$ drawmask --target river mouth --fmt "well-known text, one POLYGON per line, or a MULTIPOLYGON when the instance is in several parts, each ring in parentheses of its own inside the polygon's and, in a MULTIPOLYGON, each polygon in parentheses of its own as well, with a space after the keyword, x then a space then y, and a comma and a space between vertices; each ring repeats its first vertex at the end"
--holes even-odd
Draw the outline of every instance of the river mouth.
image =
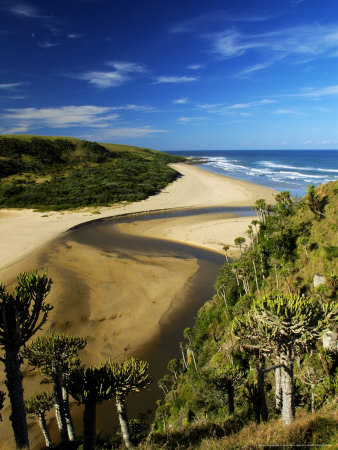
MULTIPOLYGON (((40 273, 47 266, 49 275, 54 281, 51 295, 58 301, 44 328, 44 332, 53 331, 68 333, 78 336, 89 336, 87 348, 81 356, 86 365, 96 364, 109 357, 121 360, 131 355, 148 361, 153 382, 149 389, 136 395, 131 394, 128 403, 129 417, 136 417, 140 412, 155 411, 155 402, 164 396, 157 386, 157 380, 164 375, 169 360, 180 356, 179 343, 184 340, 183 330, 194 323, 199 308, 214 295, 214 284, 225 258, 222 254, 197 247, 166 240, 125 234, 116 229, 118 224, 139 221, 207 214, 236 214, 240 216, 252 214, 252 208, 204 208, 200 209, 172 211, 160 214, 150 214, 98 220, 75 227, 61 235, 43 248, 11 267, 11 280, 5 278, 4 282, 9 285, 16 273, 38 269, 40 273), (166 278, 168 286, 171 279, 180 286, 172 296, 170 302, 160 311, 157 326, 148 330, 147 320, 138 324, 138 332, 147 337, 120 349, 117 344, 122 334, 116 331, 119 311, 108 316, 99 301, 95 302, 95 292, 103 292, 109 302, 109 293, 112 292, 112 303, 115 307, 114 292, 115 278, 127 276, 129 271, 141 269, 144 265, 154 272, 158 278, 152 281, 154 289, 166 278), (185 275, 183 271, 186 265, 190 268, 185 275), (118 267, 119 274, 115 274, 112 268, 118 267), (92 320, 93 313, 97 317, 92 320)), ((116 419, 114 402, 105 402, 98 407, 97 422, 97 430, 109 434, 116 419)), ((25 397, 42 390, 39 384, 40 376, 28 376, 25 397)), ((129 287, 132 293, 128 300, 128 288, 118 292, 124 299, 115 298, 121 303, 137 301, 138 291, 131 281, 129 287)), ((77 434, 80 434, 82 427, 82 416, 78 407, 72 408, 77 434)), ((138 275, 139 286, 149 283, 148 272, 138 275)), ((135 333, 132 322, 128 321, 124 333, 135 333)), ((56 437, 55 423, 52 427, 52 434, 56 437)), ((134 313, 132 304, 130 316, 134 313)), ((156 308, 156 298, 153 307, 156 308)))

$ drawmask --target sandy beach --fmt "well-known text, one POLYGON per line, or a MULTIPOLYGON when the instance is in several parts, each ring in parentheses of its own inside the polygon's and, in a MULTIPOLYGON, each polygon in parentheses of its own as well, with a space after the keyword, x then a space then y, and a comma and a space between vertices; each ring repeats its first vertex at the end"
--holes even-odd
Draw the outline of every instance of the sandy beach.
MULTIPOLYGON (((89 343, 81 355, 85 364, 96 364, 107 358, 121 359, 132 354, 160 332, 160 325, 170 312, 181 307, 192 280, 199 270, 198 260, 169 253, 157 255, 146 249, 142 251, 109 251, 72 240, 70 233, 62 234, 73 226, 95 219, 133 213, 180 208, 194 208, 214 206, 252 206, 257 198, 264 198, 269 202, 273 201, 274 191, 260 186, 210 173, 191 165, 175 164, 175 168, 183 175, 159 194, 141 202, 108 208, 89 208, 81 211, 40 213, 29 210, 0 210, 0 281, 10 286, 19 272, 48 267, 48 274, 53 280, 53 287, 48 299, 54 308, 42 332, 57 331, 85 337, 89 343), (97 209, 101 214, 91 214, 97 209)), ((131 235, 148 236, 182 242, 220 252, 224 244, 229 244, 235 256, 234 238, 244 234, 253 217, 236 217, 230 214, 209 214, 167 219, 159 219, 119 225, 120 230, 131 235)), ((0 447, 6 449, 13 448, 12 431, 8 421, 10 410, 7 399, 4 411, 0 447)), ((25 398, 41 390, 37 373, 27 371, 24 380, 25 398)), ((40 432, 36 426, 30 426, 32 449, 41 444, 40 432)), ((75 419, 81 429, 79 413, 75 419)))
MULTIPOLYGON (((0 210, 0 244, 1 248, 0 261, 0 277, 3 269, 24 256, 29 254, 63 232, 74 226, 94 219, 141 212, 165 209, 206 207, 213 206, 252 206, 258 198, 265 198, 270 204, 274 199, 274 191, 268 188, 228 177, 211 173, 192 165, 179 163, 172 166, 184 176, 169 185, 157 195, 150 197, 144 201, 110 207, 88 208, 77 211, 51 212, 42 213, 25 210, 4 209, 0 210), (99 216, 92 213, 99 210, 99 216)), ((243 233, 252 219, 245 222, 236 222, 237 236, 243 233)), ((223 230, 220 229, 222 235, 219 240, 229 244, 234 239, 227 239, 223 230)), ((185 240, 177 234, 176 240, 185 240)), ((199 237, 194 237, 194 244, 198 241, 199 237)), ((179 226, 175 231, 179 234, 179 226)), ((216 249, 213 244, 210 249, 216 249)), ((210 229, 210 222, 206 227, 210 229)), ((230 224, 229 230, 234 227, 230 224)))

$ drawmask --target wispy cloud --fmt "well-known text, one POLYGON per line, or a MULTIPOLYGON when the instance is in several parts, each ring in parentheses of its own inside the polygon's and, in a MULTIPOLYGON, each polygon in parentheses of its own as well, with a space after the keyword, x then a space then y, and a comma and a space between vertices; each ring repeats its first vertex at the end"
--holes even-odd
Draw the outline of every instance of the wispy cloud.
POLYGON ((79 39, 85 36, 84 34, 78 33, 67 33, 67 37, 70 39, 79 39))
POLYGON ((102 107, 88 105, 84 106, 65 106, 57 108, 17 108, 7 109, 5 113, 1 114, 1 117, 6 120, 11 122, 24 121, 32 126, 37 126, 46 125, 52 128, 57 128, 78 126, 82 126, 100 128, 110 126, 112 121, 113 121, 119 116, 116 114, 111 114, 113 108, 107 107, 102 107))
POLYGON ((220 115, 229 114, 233 114, 235 113, 243 117, 248 116, 253 114, 249 111, 243 112, 243 110, 255 110, 261 107, 275 103, 275 101, 270 99, 261 99, 263 100, 258 100, 250 102, 230 104, 220 103, 207 103, 198 105, 199 109, 205 110, 209 113, 220 114, 220 115))
POLYGON ((295 96, 308 97, 314 97, 333 96, 338 95, 338 85, 335 85, 331 86, 323 87, 319 89, 308 89, 301 93, 295 94, 294 93, 295 96))
POLYGON ((157 129, 151 126, 145 126, 143 127, 123 127, 113 128, 109 130, 100 135, 100 139, 107 139, 115 137, 131 138, 150 137, 158 133, 165 133, 169 130, 161 129, 157 129))
POLYGON ((107 66, 111 66, 112 67, 117 71, 118 71, 126 73, 131 73, 135 72, 138 73, 142 73, 146 72, 146 70, 144 66, 138 63, 133 62, 117 61, 110 61, 106 63, 107 66))
POLYGON ((0 84, 0 89, 7 90, 15 89, 15 88, 23 85, 24 84, 20 82, 17 82, 13 83, 4 83, 0 84))
POLYGON ((273 114, 278 115, 307 115, 306 113, 291 109, 277 108, 273 113, 273 114))
POLYGON ((192 33, 197 33, 201 34, 213 30, 218 27, 224 27, 224 23, 249 22, 259 22, 264 21, 268 19, 268 17, 261 15, 262 16, 256 15, 250 15, 235 16, 224 10, 215 10, 210 12, 200 15, 191 18, 177 23, 171 26, 170 31, 175 34, 192 33))
POLYGON ((198 78, 197 77, 185 76, 158 76, 154 84, 164 84, 166 83, 171 84, 192 82, 197 81, 198 78))
POLYGON ((338 24, 328 24, 326 25, 309 25, 276 30, 257 34, 246 34, 234 28, 228 29, 223 32, 211 34, 207 37, 211 43, 213 51, 219 59, 228 59, 241 56, 250 52, 255 52, 260 55, 264 55, 264 61, 256 63, 242 72, 248 73, 263 69, 282 59, 293 57, 295 62, 299 62, 299 57, 303 57, 307 62, 321 57, 329 57, 337 55, 338 24))
POLYGON ((24 133, 28 131, 29 127, 27 124, 22 124, 20 125, 8 128, 0 128, 0 133, 3 134, 11 134, 24 133))
POLYGON ((45 49, 58 46, 63 44, 60 42, 53 42, 47 39, 42 41, 37 41, 37 45, 41 48, 45 48, 45 49))
POLYGON ((137 63, 132 62, 114 61, 110 61, 105 64, 115 70, 112 71, 89 71, 73 77, 85 80, 99 88, 103 88, 118 87, 122 85, 128 81, 132 79, 132 74, 137 73, 145 73, 146 69, 141 65, 137 63))
POLYGON ((187 66, 187 69, 192 70, 198 70, 204 68, 204 65, 198 64, 195 64, 187 66))
POLYGON ((178 117, 178 122, 182 124, 184 124, 203 120, 207 120, 207 117, 199 116, 183 116, 179 118, 178 117))
POLYGON ((52 17, 47 15, 42 14, 40 10, 34 6, 30 4, 26 3, 15 3, 8 6, 4 8, 8 10, 8 11, 15 15, 25 18, 36 19, 49 19, 52 17))
POLYGON ((173 103, 178 104, 184 104, 188 103, 188 98, 186 97, 182 97, 184 98, 181 98, 173 100, 173 103))

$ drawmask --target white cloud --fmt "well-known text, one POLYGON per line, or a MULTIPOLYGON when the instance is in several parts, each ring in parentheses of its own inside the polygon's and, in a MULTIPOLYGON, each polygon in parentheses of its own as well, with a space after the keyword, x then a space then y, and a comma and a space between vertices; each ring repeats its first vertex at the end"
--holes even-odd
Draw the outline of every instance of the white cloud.
POLYGON ((126 75, 117 71, 113 72, 94 71, 90 72, 86 72, 78 76, 78 78, 85 80, 99 88, 103 88, 116 87, 120 86, 129 80, 130 78, 126 75))
POLYGON ((61 43, 59 42, 51 42, 51 41, 47 39, 43 41, 38 41, 37 44, 40 48, 48 48, 55 47, 61 45, 61 43))
POLYGON ((178 104, 184 104, 188 103, 188 98, 186 97, 182 97, 184 98, 181 98, 173 100, 173 103, 178 104))
POLYGON ((113 137, 136 138, 143 137, 145 136, 150 137, 154 134, 159 133, 164 133, 169 131, 162 129, 157 129, 150 126, 143 127, 123 127, 113 128, 106 132, 99 139, 105 139, 113 137))
POLYGON ((184 76, 161 76, 159 77, 158 77, 155 83, 156 84, 169 83, 169 84, 182 83, 197 81, 198 78, 196 77, 184 76))
POLYGON ((78 39, 84 37, 84 34, 76 33, 67 33, 67 37, 70 39, 78 39))
POLYGON ((294 110, 280 108, 276 110, 275 109, 274 114, 281 115, 289 115, 300 114, 300 113, 294 110))
POLYGON ((114 61, 110 61, 112 62, 107 62, 106 65, 113 67, 116 71, 129 73, 134 72, 142 73, 147 71, 146 70, 141 64, 140 64, 132 62, 114 61))
POLYGON ((211 104, 209 103, 198 105, 199 108, 206 110, 210 113, 222 114, 237 113, 243 116, 248 116, 252 114, 248 112, 242 112, 243 109, 255 110, 260 107, 271 104, 275 103, 275 101, 270 99, 263 99, 255 101, 243 103, 237 103, 230 105, 223 103, 211 104))
POLYGON ((195 64, 187 66, 187 69, 192 70, 198 70, 204 67, 203 65, 199 64, 195 64))
POLYGON ((10 5, 9 11, 14 14, 18 16, 29 18, 38 19, 49 19, 51 16, 42 15, 39 10, 35 7, 26 3, 17 3, 11 6, 10 5))
POLYGON ((193 116, 189 117, 183 116, 179 118, 178 117, 178 121, 182 124, 183 124, 196 121, 204 120, 208 119, 206 117, 198 116, 193 116))
POLYGON ((213 52, 221 59, 228 59, 241 56, 249 52, 255 52, 266 59, 262 62, 259 62, 243 70, 240 74, 246 74, 266 68, 280 60, 287 58, 293 57, 296 63, 303 62, 299 58, 305 58, 306 62, 323 57, 331 57, 335 55, 337 51, 338 29, 338 24, 329 24, 325 25, 307 25, 255 34, 247 34, 232 28, 219 33, 210 34, 207 38, 211 41, 213 52))
POLYGON ((6 128, 1 128, 0 130, 1 134, 9 134, 24 133, 28 131, 29 127, 27 124, 22 124, 20 125, 5 129, 6 128))
POLYGON ((16 83, 6 83, 0 84, 0 89, 4 89, 5 90, 9 89, 13 89, 17 87, 22 85, 24 83, 18 82, 14 82, 16 83))
POLYGON ((338 85, 332 85, 334 86, 329 86, 318 89, 309 89, 304 92, 299 94, 295 94, 296 96, 313 97, 331 96, 338 95, 338 85))
POLYGON ((16 108, 8 109, 6 113, 2 114, 1 117, 9 121, 25 121, 31 125, 41 127, 41 124, 46 125, 52 128, 59 128, 77 126, 82 126, 99 128, 111 126, 111 121, 114 121, 119 115, 110 113, 112 108, 87 105, 85 106, 65 106, 57 108, 16 108))
POLYGON ((105 64, 115 69, 112 71, 89 71, 76 76, 76 78, 85 80, 99 88, 103 88, 118 87, 122 85, 132 79, 132 73, 143 73, 147 70, 141 65, 137 63, 131 62, 116 62, 112 61, 105 64))

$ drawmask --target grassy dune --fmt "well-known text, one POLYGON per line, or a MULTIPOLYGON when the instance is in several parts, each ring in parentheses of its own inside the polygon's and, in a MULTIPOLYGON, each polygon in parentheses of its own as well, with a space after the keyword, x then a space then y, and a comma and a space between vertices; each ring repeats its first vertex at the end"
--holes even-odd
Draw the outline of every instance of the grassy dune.
POLYGON ((170 162, 177 162, 185 159, 149 149, 115 144, 100 144, 73 138, 61 137, 48 137, 24 135, 20 136, 0 136, 0 207, 36 208, 42 210, 58 210, 89 206, 107 206, 115 203, 142 200, 156 193, 177 177, 178 173, 167 165, 170 162))

